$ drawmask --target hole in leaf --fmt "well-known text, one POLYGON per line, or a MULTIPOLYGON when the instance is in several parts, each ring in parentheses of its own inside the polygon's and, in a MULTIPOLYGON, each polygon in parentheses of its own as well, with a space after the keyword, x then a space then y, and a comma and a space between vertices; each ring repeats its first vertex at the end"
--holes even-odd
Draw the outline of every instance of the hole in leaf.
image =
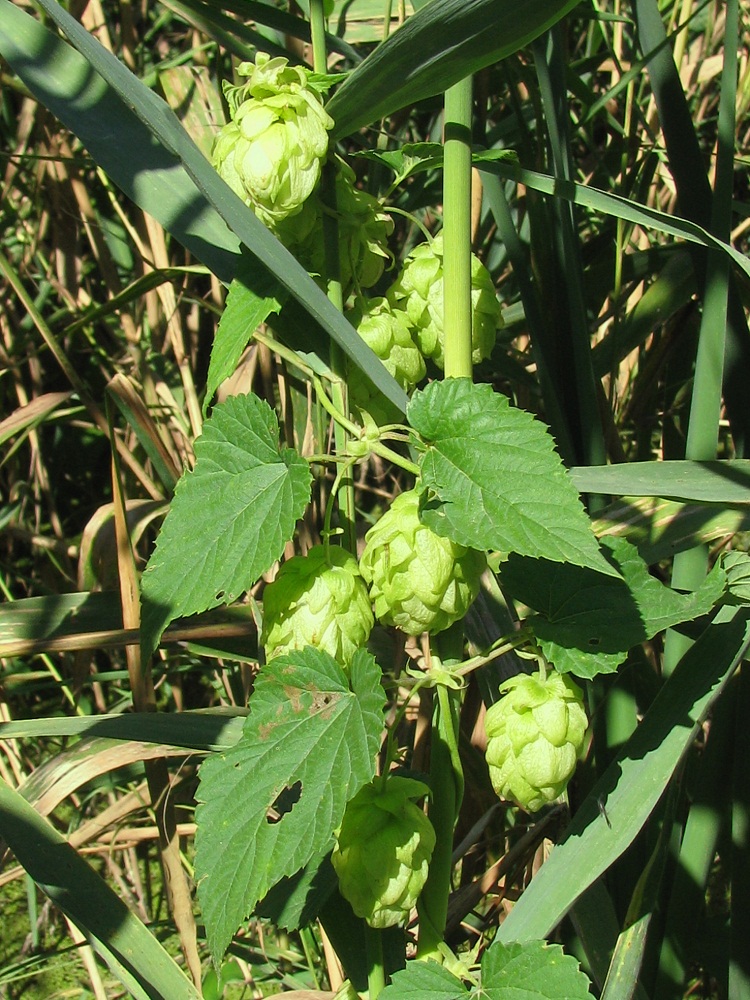
POLYGON ((221 590, 216 594, 215 599, 217 601, 222 601, 224 597, 225 591, 221 590))
POLYGON ((291 812, 292 808, 300 799, 302 787, 302 783, 298 781, 291 786, 285 787, 279 794, 270 808, 267 815, 267 821, 272 825, 279 822, 287 813, 291 812))
POLYGON ((587 644, 591 647, 598 647, 600 644, 600 639, 597 637, 590 637, 587 644))

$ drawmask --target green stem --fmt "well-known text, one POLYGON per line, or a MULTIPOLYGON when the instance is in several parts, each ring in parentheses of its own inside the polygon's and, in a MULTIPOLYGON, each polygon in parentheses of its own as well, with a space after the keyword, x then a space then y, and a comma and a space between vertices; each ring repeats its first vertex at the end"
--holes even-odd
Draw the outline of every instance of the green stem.
POLYGON ((470 75, 447 90, 445 96, 443 243, 444 247, 444 297, 445 377, 472 377, 471 234, 471 157, 472 79, 470 75))
POLYGON ((386 986, 382 941, 382 931, 365 924, 365 931, 366 953, 367 959, 369 1000, 375 1000, 386 986))
MULTIPOLYGON (((458 750, 458 732, 461 692, 441 684, 437 688, 432 724, 430 750, 430 782, 431 794, 428 814, 436 835, 436 844, 430 864, 428 877, 417 904, 419 916, 419 938, 417 952, 419 958, 441 961, 440 947, 444 938, 453 864, 453 833, 463 794, 463 775, 458 750)), ((463 623, 458 623, 440 635, 440 648, 447 662, 459 659, 463 648, 463 623)), ((433 644, 437 656, 437 641, 433 639, 433 644)))

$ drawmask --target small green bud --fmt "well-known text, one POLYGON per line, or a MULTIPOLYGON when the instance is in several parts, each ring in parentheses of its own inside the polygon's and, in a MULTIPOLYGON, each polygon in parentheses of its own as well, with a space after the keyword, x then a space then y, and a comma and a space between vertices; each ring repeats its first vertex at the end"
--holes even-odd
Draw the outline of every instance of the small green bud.
POLYGON ((367 588, 354 557, 340 547, 317 545, 305 556, 295 556, 283 564, 275 580, 265 588, 263 597, 264 617, 262 641, 269 659, 289 651, 310 645, 325 650, 344 667, 348 665, 357 649, 365 646, 374 622, 367 588))
MULTIPOLYGON (((426 369, 421 353, 414 341, 404 313, 393 309, 385 298, 374 298, 363 302, 361 318, 357 325, 357 332, 383 363, 385 367, 404 390, 408 393, 425 377, 426 369)), ((378 424, 398 422, 401 418, 397 410, 377 391, 359 369, 352 368, 348 384, 351 403, 370 413, 378 424)))
POLYGON ((531 813, 555 799, 563 792, 574 772, 578 758, 582 751, 588 723, 580 687, 568 676, 551 669, 544 678, 541 672, 534 675, 519 674, 503 684, 500 690, 509 692, 487 710, 485 720, 487 743, 486 757, 493 786, 499 797, 513 801, 531 813))
POLYGON ((412 801, 428 794, 429 790, 422 782, 399 776, 389 776, 383 788, 378 778, 363 787, 348 804, 340 829, 336 833, 336 841, 331 860, 338 877, 341 894, 348 900, 357 916, 364 918, 372 928, 383 928, 406 923, 427 878, 429 865, 435 845, 435 832, 424 812, 412 801))
POLYGON ((323 107, 320 97, 309 81, 310 71, 289 65, 284 57, 270 58, 266 53, 258 53, 255 63, 244 62, 237 67, 238 74, 249 79, 239 86, 225 86, 231 119, 219 132, 213 148, 213 163, 220 175, 272 230, 283 220, 298 213, 319 182, 322 162, 328 151, 328 131, 335 124, 323 107))
MULTIPOLYGON (((387 292, 387 296, 394 307, 405 312, 413 329, 415 339, 424 356, 432 359, 438 367, 443 368, 445 343, 443 289, 443 238, 441 232, 429 242, 419 244, 405 260, 400 276, 387 292)), ((475 365, 491 355, 495 342, 497 328, 502 325, 501 309, 490 274, 478 258, 471 254, 471 296, 473 312, 472 327, 472 360, 475 365)))
POLYGON ((445 629, 464 616, 479 591, 481 577, 486 565, 485 553, 466 548, 438 535, 419 520, 419 496, 414 489, 397 496, 390 508, 367 533, 360 565, 362 574, 369 585, 376 616, 383 623, 395 625, 411 636, 425 631, 434 634, 445 629))

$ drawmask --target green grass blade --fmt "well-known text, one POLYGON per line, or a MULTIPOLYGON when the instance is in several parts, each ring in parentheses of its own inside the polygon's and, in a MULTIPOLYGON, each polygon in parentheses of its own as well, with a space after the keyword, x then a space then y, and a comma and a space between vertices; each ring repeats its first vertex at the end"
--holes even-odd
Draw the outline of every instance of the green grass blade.
POLYGON ((686 461, 642 462, 596 468, 573 468, 570 473, 577 488, 582 492, 594 492, 618 496, 656 496, 683 500, 725 504, 750 503, 750 460, 743 459, 731 461, 690 462, 686 461))
POLYGON ((603 874, 635 839, 661 797, 710 708, 745 655, 750 644, 750 629, 747 612, 724 608, 683 659, 652 704, 638 729, 596 785, 575 815, 563 842, 559 843, 499 929, 496 940, 522 942, 546 937, 585 889, 603 874), (607 821, 601 811, 606 808, 607 821))
POLYGON ((0 780, 0 833, 20 863, 44 892, 82 931, 95 951, 99 954, 133 997, 140 1000, 199 1000, 200 994, 158 942, 156 938, 51 825, 36 812, 19 793, 0 780))
POLYGON ((340 138, 393 112, 428 97, 443 93, 448 87, 481 69, 510 55, 539 35, 576 6, 579 0, 539 0, 521 7, 510 0, 431 0, 357 67, 326 106, 335 121, 334 136, 340 138))
MULTIPOLYGON (((730 279, 730 269, 726 257, 713 249, 708 252, 700 332, 693 383, 685 456, 688 460, 710 460, 716 456, 723 396, 722 391, 730 279)), ((737 80, 738 12, 736 0, 729 0, 726 6, 725 45, 719 113, 719 125, 716 182, 711 223, 713 232, 726 240, 730 240, 734 161, 735 111, 737 80)), ((708 549, 702 546, 676 554, 672 572, 672 587, 688 590, 697 588, 708 569, 708 549)), ((686 648, 685 637, 670 631, 665 642, 664 669, 668 674, 686 648)))
MULTIPOLYGON (((567 424, 572 430, 576 443, 576 462, 590 465, 604 464, 606 455, 592 362, 589 325, 584 290, 581 250, 572 203, 556 198, 550 207, 553 217, 552 231, 534 235, 551 243, 551 256, 538 255, 540 269, 545 262, 549 265, 539 277, 540 285, 557 300, 548 303, 555 319, 546 339, 548 352, 552 347, 557 356, 558 381, 565 401, 567 424)), ((555 177, 567 184, 574 180, 574 168, 570 146, 568 96, 565 76, 567 56, 559 23, 544 37, 536 39, 533 46, 534 58, 548 133, 551 158, 555 177)))
POLYGON ((536 191, 560 197, 587 208, 625 220, 650 230, 703 246, 716 249, 727 255, 746 275, 750 276, 750 259, 742 253, 690 220, 668 214, 621 196, 576 183, 563 181, 540 172, 528 170, 516 165, 501 162, 491 163, 476 163, 482 173, 494 173, 504 178, 514 180, 536 191))
MULTIPOLYGON (((641 49, 647 59, 648 71, 666 147, 669 168, 675 180, 680 211, 701 226, 707 227, 717 220, 712 202, 712 194, 706 173, 704 156, 699 144, 690 110, 670 47, 665 45, 667 36, 657 0, 634 0, 634 10, 641 49)), ((750 380, 750 343, 746 318, 738 298, 730 283, 727 310, 727 347, 725 363, 724 393, 737 452, 742 455, 750 436, 750 408, 747 401, 747 385, 750 380)), ((726 60, 722 80, 722 101, 727 109, 736 92, 736 72, 731 76, 731 63, 736 57, 738 43, 725 35, 724 58, 730 62, 728 75, 726 60)), ((696 263, 700 285, 704 280, 705 262, 699 259, 696 263)), ((729 137, 725 134, 720 143, 726 145, 729 137)), ((728 25, 734 16, 728 8, 728 25)))
POLYGON ((37 740, 49 737, 79 736, 96 737, 157 744, 206 751, 217 752, 228 749, 235 744, 241 735, 246 711, 227 711, 164 713, 135 713, 119 715, 102 715, 90 717, 54 718, 15 721, 0 724, 0 740, 27 738, 37 740))

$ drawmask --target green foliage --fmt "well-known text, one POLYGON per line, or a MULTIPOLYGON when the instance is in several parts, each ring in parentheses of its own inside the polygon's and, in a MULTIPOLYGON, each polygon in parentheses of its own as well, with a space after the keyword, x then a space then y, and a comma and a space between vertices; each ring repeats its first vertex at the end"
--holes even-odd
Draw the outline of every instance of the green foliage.
POLYGON ((542 941, 534 941, 524 945, 516 944, 506 946, 500 943, 488 950, 483 958, 481 984, 468 988, 447 969, 432 962, 411 964, 405 971, 394 976, 393 984, 382 993, 383 1000, 395 1000, 402 997, 411 1000, 457 1000, 464 998, 495 1000, 504 1000, 510 995, 519 1000, 584 1000, 590 996, 588 980, 572 957, 564 955, 560 945, 549 945, 542 941))
POLYGON ((502 582, 516 599, 538 612, 528 619, 546 656, 562 672, 570 671, 582 678, 591 678, 600 673, 613 673, 625 659, 629 649, 651 638, 665 629, 708 614, 727 591, 727 575, 718 562, 698 589, 688 594, 677 593, 653 577, 634 546, 625 539, 604 537, 601 543, 621 577, 606 577, 589 569, 511 555, 501 569, 502 582))
POLYGON ((342 668, 325 652, 309 648, 275 658, 259 675, 250 704, 251 711, 241 739, 230 751, 209 758, 200 769, 196 870, 199 896, 212 955, 218 964, 236 929, 279 878, 293 875, 331 842, 332 830, 340 824, 347 801, 372 777, 384 706, 380 671, 372 657, 363 651, 355 655, 351 667, 351 689, 342 668), (281 815, 268 818, 272 807, 281 815))
POLYGON ((612 577, 617 571, 602 557, 577 493, 555 451, 553 441, 545 427, 527 413, 511 407, 506 397, 493 392, 489 385, 473 385, 468 379, 453 379, 434 383, 414 395, 407 413, 411 424, 421 435, 426 445, 420 459, 422 491, 426 497, 421 516, 434 531, 466 546, 534 557, 585 566, 612 577))
MULTIPOLYGON (((750 894, 741 824, 746 809, 748 683, 738 666, 748 650, 748 469, 742 458, 750 430, 745 196, 749 98, 739 79, 740 10, 733 0, 723 8, 634 0, 632 17, 554 0, 412 0, 396 10, 375 0, 304 0, 301 17, 255 1, 174 0, 165 9, 103 6, 103 24, 39 0, 40 13, 0 0, 0 51, 7 62, 0 127, 6 163, 0 268, 3 357, 0 487, 0 635, 3 760, 4 837, 27 873, 83 932, 132 996, 238 996, 240 991, 324 990, 331 944, 350 978, 341 996, 583 1000, 589 993, 580 958, 602 997, 628 992, 675 1000, 709 982, 729 997, 742 994, 750 894), (92 849, 153 922, 147 931, 72 847, 92 849), (478 736, 486 710, 489 772, 506 804, 496 809, 478 736), (582 696, 571 675, 585 682, 592 738, 585 741, 582 696), (199 760, 195 880, 190 832, 199 760), (138 576, 142 569, 141 655, 135 647, 138 576), (556 841, 540 869, 533 859, 542 839, 556 841), (151 885, 170 889, 163 906, 147 897, 151 885), (554 931, 576 957, 540 940, 554 931), (519 826, 513 802, 538 813, 519 826), (118 851, 133 828, 142 849, 118 851), (180 948, 194 986, 170 956, 180 948), (151 526, 170 507, 155 543, 151 526), (502 877, 504 917, 493 893, 502 877)), ((0 984, 32 969, 14 919, 0 984)), ((33 944, 40 922, 34 890, 26 897, 33 944)), ((89 961, 93 993, 107 992, 89 961)))
POLYGON ((279 428, 275 413, 255 395, 233 397, 215 408, 196 444, 196 468, 180 481, 142 584, 143 602, 142 648, 147 656, 155 647, 166 624, 176 618, 232 602, 278 559, 309 499, 310 474, 306 463, 291 449, 278 447, 279 428))

